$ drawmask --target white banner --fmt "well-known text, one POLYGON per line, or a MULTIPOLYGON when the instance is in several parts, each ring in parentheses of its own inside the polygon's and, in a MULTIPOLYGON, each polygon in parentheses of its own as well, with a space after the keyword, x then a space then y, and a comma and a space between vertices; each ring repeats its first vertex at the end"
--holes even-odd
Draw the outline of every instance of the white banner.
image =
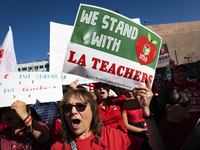
POLYGON ((19 100, 26 102, 26 104, 34 104, 37 98, 40 102, 60 101, 62 98, 63 94, 62 92, 61 77, 60 73, 39 72, 18 72, 16 73, 0 73, 0 95, 1 99, 0 103, 0 107, 10 106, 14 101, 19 100))
POLYGON ((17 69, 17 63, 15 53, 13 40, 13 36, 12 31, 10 26, 9 25, 9 30, 5 38, 1 48, 0 51, 0 72, 15 72, 19 71, 17 69))

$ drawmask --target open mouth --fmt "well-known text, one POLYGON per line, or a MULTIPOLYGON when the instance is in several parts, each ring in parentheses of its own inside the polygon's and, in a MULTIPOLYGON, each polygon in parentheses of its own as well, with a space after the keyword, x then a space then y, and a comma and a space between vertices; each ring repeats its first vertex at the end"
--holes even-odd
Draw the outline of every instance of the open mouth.
POLYGON ((7 117, 7 121, 12 121, 14 119, 11 117, 7 117))
POLYGON ((81 122, 79 119, 73 119, 72 122, 73 129, 74 127, 75 129, 78 128, 81 122))
POLYGON ((103 92, 102 90, 100 93, 101 96, 105 94, 104 90, 103 92))

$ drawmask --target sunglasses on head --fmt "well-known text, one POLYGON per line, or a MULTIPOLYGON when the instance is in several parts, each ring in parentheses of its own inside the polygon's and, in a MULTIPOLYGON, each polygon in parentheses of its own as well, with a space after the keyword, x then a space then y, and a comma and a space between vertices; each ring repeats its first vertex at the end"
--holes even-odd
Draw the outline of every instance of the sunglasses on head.
POLYGON ((181 69, 183 70, 178 69, 174 71, 175 73, 186 72, 187 72, 187 69, 181 69))
POLYGON ((61 106, 61 107, 63 111, 63 112, 67 113, 71 112, 73 105, 75 107, 78 112, 82 112, 86 109, 88 102, 81 102, 77 103, 75 105, 69 104, 68 104, 61 106))
POLYGON ((184 101, 176 103, 172 103, 171 105, 176 104, 180 104, 184 107, 188 107, 189 103, 190 105, 190 100, 186 101, 184 101))
POLYGON ((158 79, 154 79, 154 81, 162 81, 162 79, 160 78, 156 78, 158 79))

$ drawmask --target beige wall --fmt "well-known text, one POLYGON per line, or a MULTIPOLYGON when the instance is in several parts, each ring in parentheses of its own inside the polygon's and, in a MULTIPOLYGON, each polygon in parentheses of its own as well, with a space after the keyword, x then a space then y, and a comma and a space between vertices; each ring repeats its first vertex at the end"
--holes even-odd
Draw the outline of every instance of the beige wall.
MULTIPOLYGON (((189 57, 189 62, 192 63, 192 62, 195 63, 198 61, 200 61, 200 21, 196 21, 192 22, 188 22, 178 23, 167 24, 153 25, 145 26, 150 29, 160 36, 162 37, 162 42, 163 44, 166 43, 168 47, 170 54, 171 58, 175 60, 175 63, 177 63, 175 55, 175 49, 177 55, 178 63, 183 63, 188 64, 188 59, 184 59, 184 57, 188 57, 188 53, 190 55, 192 55, 190 59, 189 57), (193 55, 191 54, 196 53, 193 55), (191 59, 192 57, 192 61, 191 59)), ((163 64, 158 64, 157 68, 163 67, 167 65, 169 63, 161 63, 163 64)), ((199 68, 200 70, 200 65, 199 68)))

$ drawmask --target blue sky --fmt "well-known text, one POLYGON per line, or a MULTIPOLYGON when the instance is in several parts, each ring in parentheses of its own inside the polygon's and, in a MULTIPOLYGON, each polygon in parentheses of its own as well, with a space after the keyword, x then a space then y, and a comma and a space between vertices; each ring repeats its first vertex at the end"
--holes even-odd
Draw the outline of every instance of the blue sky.
POLYGON ((2 45, 4 39, 7 33, 10 25, 13 32, 14 44, 17 61, 18 63, 23 60, 46 58, 48 57, 47 54, 49 50, 50 21, 51 21, 63 24, 72 25, 74 24, 75 19, 80 3, 93 5, 105 8, 114 11, 119 10, 120 14, 130 18, 140 18, 142 24, 144 25, 144 20, 148 20, 148 25, 164 24, 171 23, 194 21, 200 21, 200 10, 199 8, 200 4, 200 0, 166 0, 168 1, 160 0, 97 0, 31 0, 0 0, 0 6, 1 10, 0 17, 0 45, 2 45))

